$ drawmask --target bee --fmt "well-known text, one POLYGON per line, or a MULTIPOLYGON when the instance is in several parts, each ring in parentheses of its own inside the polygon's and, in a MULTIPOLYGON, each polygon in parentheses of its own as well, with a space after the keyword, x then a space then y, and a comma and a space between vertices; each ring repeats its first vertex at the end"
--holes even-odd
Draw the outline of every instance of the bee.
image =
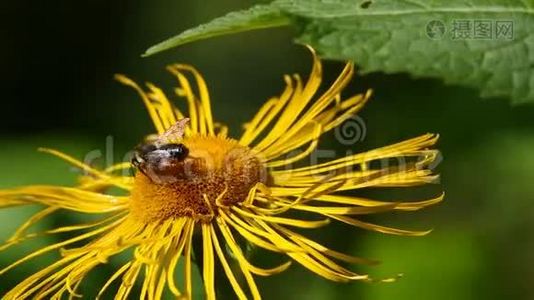
POLYGON ((178 175, 177 171, 179 167, 189 155, 189 150, 184 144, 180 143, 172 142, 173 141, 181 139, 183 135, 185 126, 190 119, 186 118, 179 121, 162 134, 150 141, 141 144, 135 147, 133 156, 131 160, 132 165, 155 183, 163 184, 172 182, 176 180, 178 175))

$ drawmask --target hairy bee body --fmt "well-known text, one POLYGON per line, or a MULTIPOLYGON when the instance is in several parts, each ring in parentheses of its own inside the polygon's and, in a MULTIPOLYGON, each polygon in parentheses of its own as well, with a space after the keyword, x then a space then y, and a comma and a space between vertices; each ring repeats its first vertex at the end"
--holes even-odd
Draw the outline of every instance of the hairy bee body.
POLYGON ((187 157, 189 153, 188 149, 182 144, 173 143, 160 145, 153 143, 140 144, 135 148, 134 155, 131 161, 132 165, 149 178, 156 183, 165 183, 177 176, 177 168, 187 157))

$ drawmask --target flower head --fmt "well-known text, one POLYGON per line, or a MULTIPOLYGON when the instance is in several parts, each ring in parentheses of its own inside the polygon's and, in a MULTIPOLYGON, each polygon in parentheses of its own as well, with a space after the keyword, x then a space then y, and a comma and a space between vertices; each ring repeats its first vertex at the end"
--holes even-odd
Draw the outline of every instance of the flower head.
POLYGON ((117 75, 119 81, 135 89, 143 101, 157 131, 137 147, 131 163, 122 163, 104 170, 98 170, 58 151, 42 149, 84 170, 88 175, 75 187, 47 186, 30 186, 0 190, 0 207, 28 205, 38 205, 43 209, 26 221, 3 246, 1 250, 41 235, 28 231, 33 225, 61 211, 69 211, 98 216, 97 221, 51 229, 43 234, 72 233, 70 238, 37 250, 0 270, 0 275, 47 252, 59 251, 61 258, 25 279, 8 292, 5 299, 24 299, 30 297, 59 299, 65 294, 79 296, 77 290, 86 275, 97 266, 104 264, 111 258, 129 249, 133 250, 130 259, 115 272, 100 289, 99 297, 112 292, 116 299, 127 299, 135 283, 141 282, 141 298, 160 299, 165 289, 176 295, 191 299, 193 250, 202 253, 200 262, 206 299, 214 299, 216 295, 215 270, 221 267, 238 298, 261 298, 253 275, 268 276, 285 271, 294 261, 320 276, 333 281, 371 280, 367 275, 356 273, 340 265, 339 261, 360 264, 373 263, 368 260, 337 252, 322 245, 291 228, 313 229, 325 226, 332 220, 383 233, 417 236, 428 233, 391 228, 361 221, 356 216, 388 211, 412 211, 437 203, 442 197, 416 202, 385 202, 349 195, 345 192, 370 187, 414 186, 429 183, 436 179, 429 167, 436 157, 437 150, 429 149, 438 140, 436 135, 428 134, 388 146, 322 163, 293 167, 293 163, 301 163, 317 148, 321 135, 337 127, 360 110, 371 95, 371 90, 345 99, 340 95, 353 73, 353 65, 348 63, 334 83, 322 94, 316 95, 321 82, 322 70, 320 61, 314 54, 313 70, 304 84, 298 76, 285 76, 286 86, 281 95, 268 100, 249 123, 245 124, 243 133, 239 139, 228 138, 226 126, 214 121, 207 86, 200 74, 192 66, 176 64, 167 68, 178 80, 177 95, 186 99, 188 107, 187 113, 174 106, 160 89, 148 82, 145 90, 125 76, 117 75), (248 260, 240 240, 289 258, 287 262, 271 268, 257 267, 248 260), (176 283, 175 276, 178 260, 183 260, 184 282, 176 283), (134 176, 122 176, 117 173, 134 165, 136 171, 134 176), (107 192, 111 187, 126 191, 126 196, 117 196, 107 192), (201 249, 193 249, 193 236, 198 236, 202 242, 201 249), (292 212, 304 212, 310 219, 295 218, 292 212), (118 287, 116 291, 107 291, 114 281, 118 287), (401 163, 381 164, 377 162, 394 160, 401 163))

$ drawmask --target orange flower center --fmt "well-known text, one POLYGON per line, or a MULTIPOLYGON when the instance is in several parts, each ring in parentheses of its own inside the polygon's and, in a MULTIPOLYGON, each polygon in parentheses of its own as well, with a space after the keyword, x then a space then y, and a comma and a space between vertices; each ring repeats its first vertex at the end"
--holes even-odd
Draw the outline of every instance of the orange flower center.
POLYGON ((209 219, 217 214, 217 206, 230 206, 243 201, 247 198, 250 190, 258 183, 266 181, 266 172, 264 166, 249 148, 239 145, 236 140, 220 137, 195 136, 186 138, 181 141, 189 150, 188 157, 182 162, 173 166, 169 170, 168 176, 172 176, 172 180, 166 183, 156 183, 141 172, 137 172, 131 196, 131 215, 137 219, 147 222, 162 220, 173 217, 189 216, 200 219, 209 219))

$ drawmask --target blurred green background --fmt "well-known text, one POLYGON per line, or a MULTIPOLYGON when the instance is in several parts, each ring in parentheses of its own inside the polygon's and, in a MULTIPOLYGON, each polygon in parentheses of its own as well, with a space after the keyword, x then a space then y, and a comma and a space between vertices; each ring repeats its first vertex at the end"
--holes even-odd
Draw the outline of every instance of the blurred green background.
MULTIPOLYGON (((297 72, 306 77, 310 68, 310 57, 305 48, 292 44, 292 32, 288 28, 253 32, 203 41, 145 59, 139 57, 147 47, 174 34, 232 10, 249 7, 250 1, 77 1, 10 1, 2 4, 0 33, 3 45, 0 49, 2 104, 0 123, 0 188, 36 183, 74 184, 77 172, 58 159, 34 151, 40 146, 57 148, 81 159, 89 153, 101 154, 100 164, 122 161, 124 156, 152 127, 136 94, 112 80, 113 73, 125 73, 140 81, 147 80, 157 83, 167 91, 172 91, 173 78, 164 71, 165 64, 176 62, 190 63, 201 70, 209 84, 216 118, 230 125, 235 136, 240 133, 240 124, 248 120, 267 98, 280 92, 283 87, 282 74, 297 72), (106 147, 106 137, 113 137, 113 148, 106 147)), ((307 233, 337 250, 382 260, 379 266, 353 268, 379 278, 404 273, 402 279, 392 284, 339 284, 326 281, 295 265, 287 272, 274 277, 257 279, 265 299, 534 299, 534 106, 510 106, 505 99, 480 99, 475 90, 445 85, 437 80, 413 79, 403 75, 372 74, 357 77, 347 89, 347 95, 372 87, 376 94, 361 114, 367 129, 366 138, 349 149, 328 136, 321 147, 335 150, 341 156, 348 150, 359 151, 395 142, 427 132, 441 133, 439 146, 444 158, 438 169, 442 176, 440 184, 429 188, 401 192, 405 200, 446 191, 446 199, 440 205, 415 213, 382 214, 367 219, 385 224, 417 229, 435 228, 430 235, 418 238, 397 237, 368 232, 337 224, 324 231, 307 233)), ((0 211, 0 239, 6 239, 35 209, 19 208, 0 211)), ((0 276, 0 295, 43 264, 52 261, 55 256, 50 255, 0 276)), ((21 255, 55 240, 49 237, 0 253, 0 265, 5 266, 21 255)), ((114 270, 112 264, 102 268, 84 284, 87 295, 93 295, 95 287, 114 270)), ((325 65, 325 82, 331 82, 343 64, 328 61, 325 65)), ((74 216, 62 216, 41 226, 45 228, 78 218, 74 216)), ((361 191, 385 199, 395 191, 361 191)))

